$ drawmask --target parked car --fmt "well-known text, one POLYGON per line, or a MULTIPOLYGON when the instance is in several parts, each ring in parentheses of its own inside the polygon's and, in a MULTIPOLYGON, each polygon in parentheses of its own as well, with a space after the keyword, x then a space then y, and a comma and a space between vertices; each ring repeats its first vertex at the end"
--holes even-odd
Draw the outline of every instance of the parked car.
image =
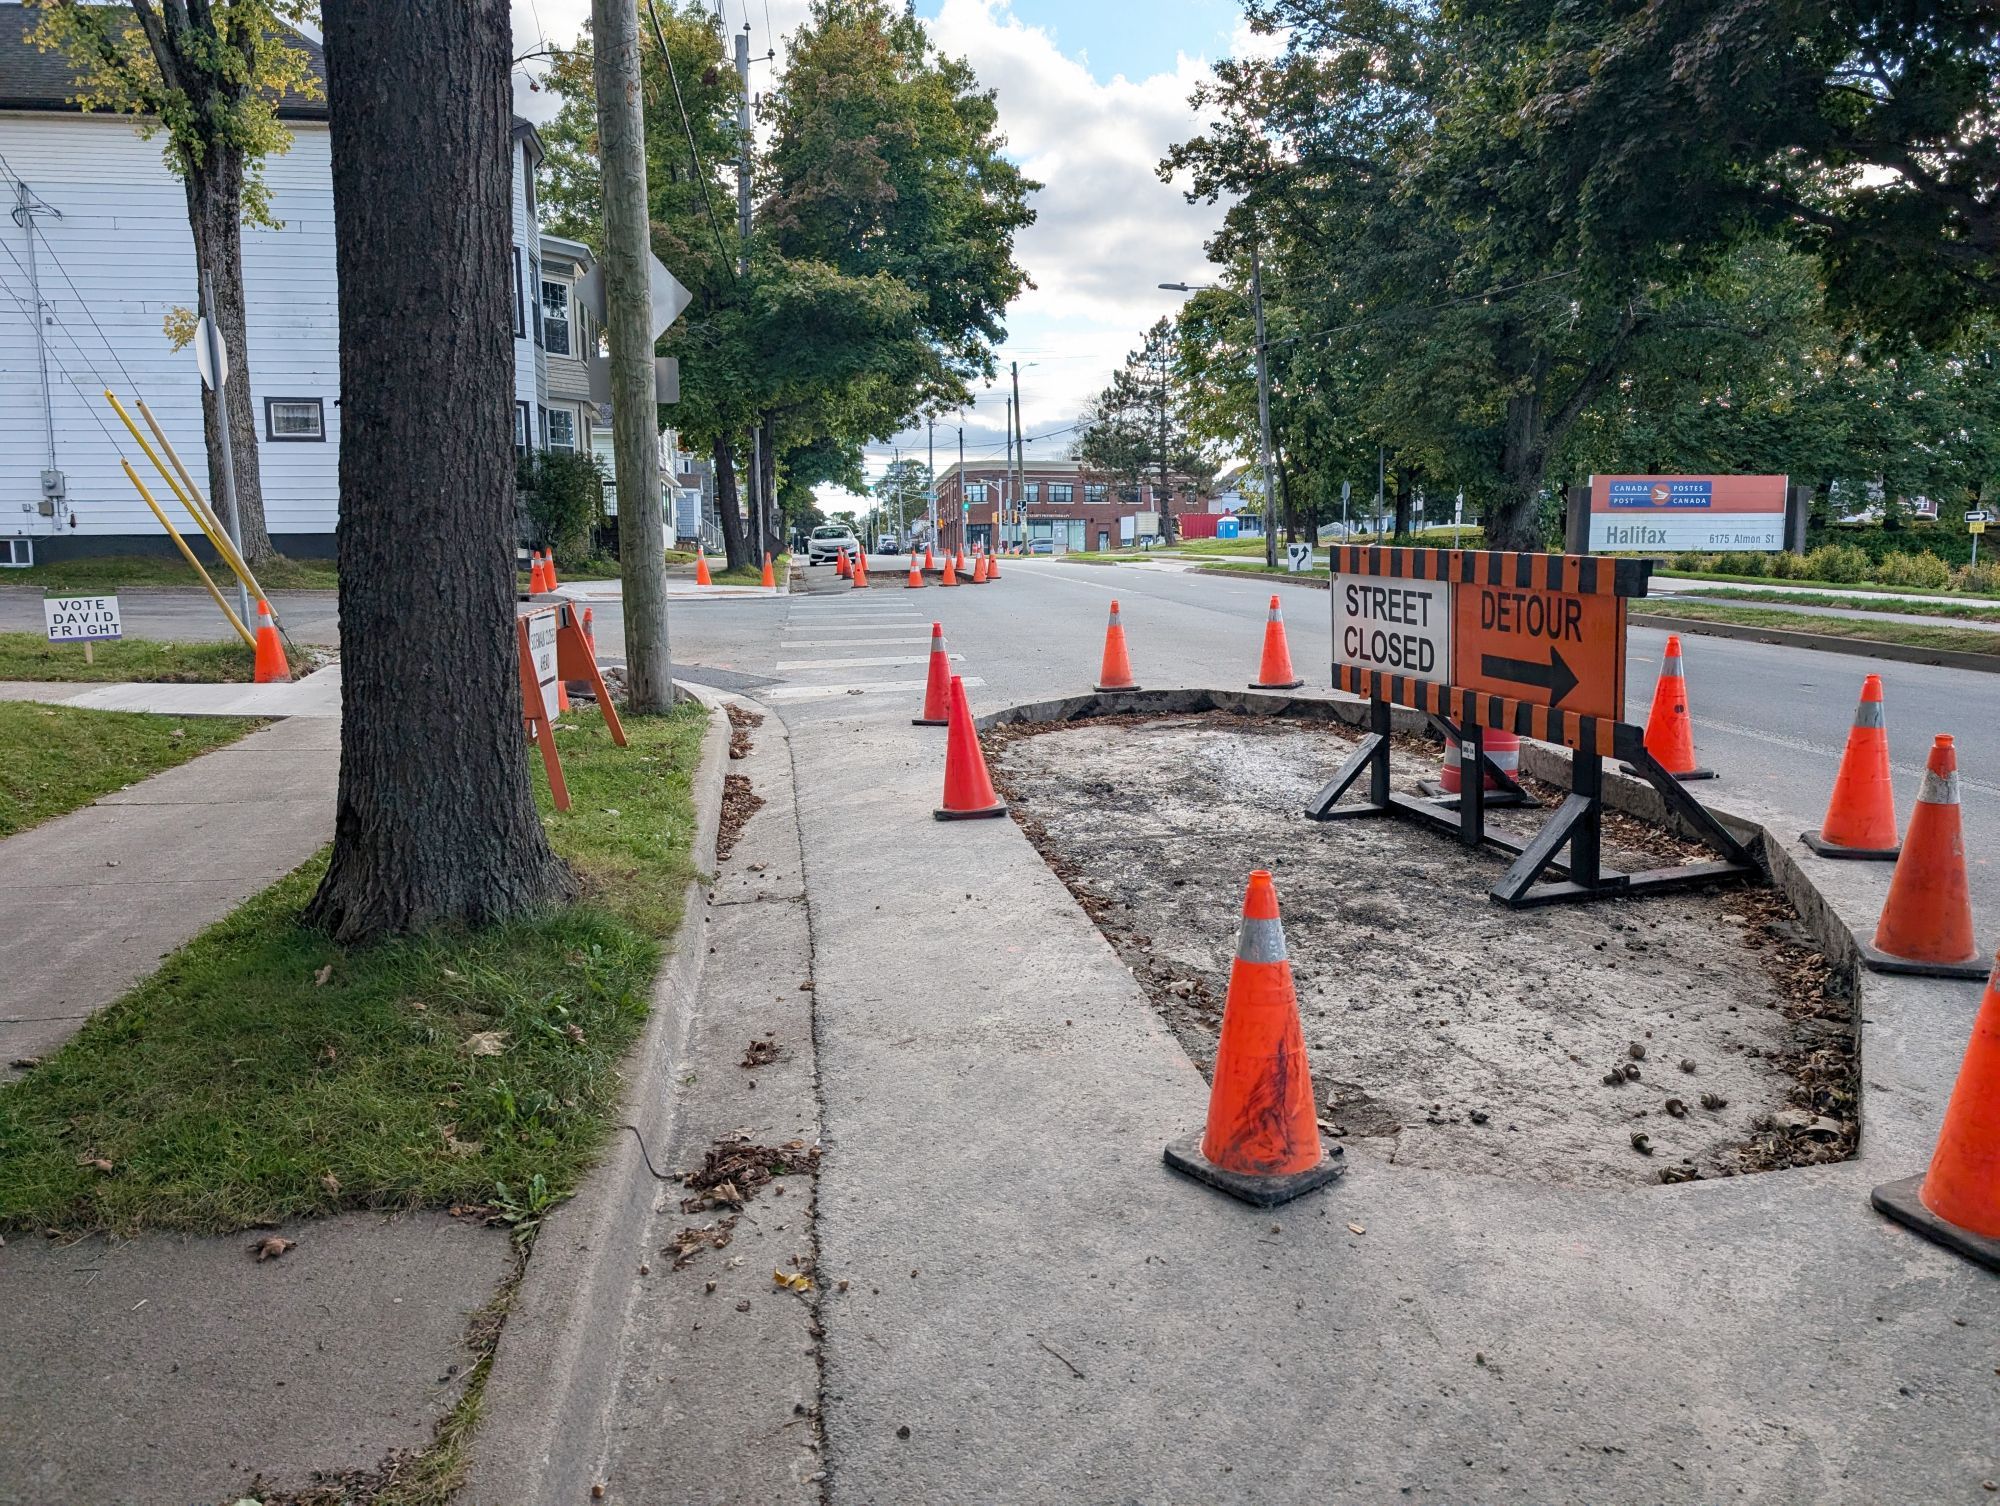
POLYGON ((1052 540, 1044 538, 1032 541, 1029 546, 1029 553, 1035 555, 1052 555, 1054 551, 1054 545, 1052 540))
POLYGON ((896 538, 886 536, 878 539, 875 551, 887 555, 894 555, 902 552, 902 546, 896 538))
POLYGON ((834 562, 842 552, 857 556, 861 550, 860 542, 851 530, 841 525, 823 525, 814 529, 807 543, 808 566, 814 566, 834 562))

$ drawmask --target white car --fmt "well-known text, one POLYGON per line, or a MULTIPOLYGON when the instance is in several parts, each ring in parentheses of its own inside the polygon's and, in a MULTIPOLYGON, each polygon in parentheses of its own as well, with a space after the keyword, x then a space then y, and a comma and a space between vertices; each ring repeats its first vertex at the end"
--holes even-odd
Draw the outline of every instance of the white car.
POLYGON ((847 528, 837 525, 823 525, 814 529, 808 540, 808 566, 834 562, 840 553, 860 554, 859 539, 847 528))

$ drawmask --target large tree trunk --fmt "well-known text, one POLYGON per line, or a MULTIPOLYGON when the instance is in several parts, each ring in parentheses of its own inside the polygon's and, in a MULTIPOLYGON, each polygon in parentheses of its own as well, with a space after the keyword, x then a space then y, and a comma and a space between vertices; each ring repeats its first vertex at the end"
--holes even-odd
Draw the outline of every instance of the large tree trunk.
POLYGON ((715 476, 717 516, 724 538, 726 568, 734 568, 747 560, 746 534, 738 488, 733 444, 727 437, 716 437, 712 448, 715 476))
POLYGON ((1394 505, 1394 537, 1399 542, 1408 542, 1411 531, 1414 491, 1410 475, 1407 471, 1399 469, 1395 476, 1394 505))
MULTIPOLYGON (((202 165, 187 172, 184 185, 196 257, 198 298, 202 273, 207 273, 216 308, 201 310, 215 319, 225 345, 229 376, 225 385, 234 463, 235 494, 243 555, 253 567, 273 556, 261 491, 257 419, 247 347, 246 306, 241 257, 241 225, 244 166, 242 151, 212 144, 202 165)), ((202 398, 211 501, 218 515, 227 520, 220 412, 215 392, 204 387, 202 398)))
POLYGON ((510 208, 510 28, 505 0, 330 0, 323 6, 332 143, 343 409, 338 540, 342 639, 342 754, 332 862, 307 916, 346 944, 449 922, 500 922, 574 897, 576 882, 551 849, 534 806, 523 729, 514 604, 510 208))
POLYGON ((1512 551, 1540 551, 1543 547, 1538 510, 1548 455, 1542 422, 1542 402, 1539 392, 1511 394, 1507 400, 1500 461, 1501 485, 1488 510, 1486 543, 1489 549, 1512 551))

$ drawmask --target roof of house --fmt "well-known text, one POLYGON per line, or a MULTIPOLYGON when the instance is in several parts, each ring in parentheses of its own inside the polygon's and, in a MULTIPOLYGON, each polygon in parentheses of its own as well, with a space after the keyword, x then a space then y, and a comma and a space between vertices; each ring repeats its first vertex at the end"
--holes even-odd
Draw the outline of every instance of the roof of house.
POLYGON ((594 254, 586 243, 567 238, 544 233, 539 238, 545 263, 552 257, 564 259, 587 271, 596 264, 594 254))
MULTIPOLYGON (((0 110, 74 111, 80 108, 74 103, 75 78, 61 54, 40 50, 29 36, 40 17, 19 3, 0 3, 0 110)), ((309 99, 290 94, 280 101, 277 112, 281 118, 326 120, 324 56, 318 42, 295 32, 289 41, 307 52, 310 70, 321 83, 320 97, 309 99)))

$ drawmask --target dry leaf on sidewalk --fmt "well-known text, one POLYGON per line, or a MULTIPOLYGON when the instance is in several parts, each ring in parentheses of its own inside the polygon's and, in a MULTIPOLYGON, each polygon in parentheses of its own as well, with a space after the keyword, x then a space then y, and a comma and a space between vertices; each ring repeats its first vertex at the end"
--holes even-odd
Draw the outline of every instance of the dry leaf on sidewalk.
POLYGON ((773 1269, 773 1279, 775 1284, 786 1289, 797 1292, 806 1292, 812 1289, 812 1278, 804 1273, 787 1273, 779 1269, 773 1269))
POLYGON ((270 1234, 248 1247, 258 1263, 281 1257, 296 1246, 297 1241, 270 1234))
POLYGON ((1366 1232, 1365 1226, 1359 1223, 1350 1222, 1347 1226, 1350 1231, 1357 1235, 1364 1235, 1366 1232))

